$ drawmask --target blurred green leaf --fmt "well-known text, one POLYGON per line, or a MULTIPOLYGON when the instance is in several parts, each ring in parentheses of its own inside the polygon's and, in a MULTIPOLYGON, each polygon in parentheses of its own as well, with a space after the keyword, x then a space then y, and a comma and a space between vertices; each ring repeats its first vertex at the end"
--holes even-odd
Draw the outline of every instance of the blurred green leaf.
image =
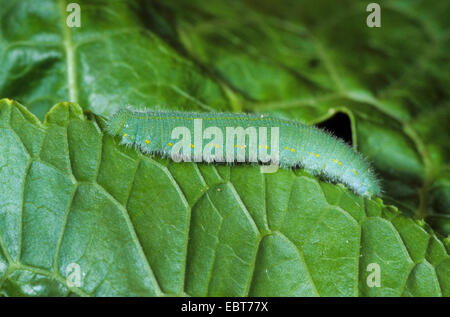
POLYGON ((368 200, 353 194, 342 186, 320 182, 303 172, 283 170, 273 174, 262 174, 257 166, 240 166, 234 167, 174 162, 142 155, 117 144, 113 138, 102 134, 102 120, 93 116, 86 118, 77 104, 61 103, 49 111, 43 124, 18 103, 3 98, 0 102, 0 152, 8 155, 0 155, 0 293, 12 296, 31 295, 160 296, 164 295, 223 296, 400 296, 450 296, 450 257, 445 244, 422 222, 416 222, 402 215, 394 208, 385 206, 380 199, 368 200), (380 287, 372 287, 367 282, 371 272, 366 270, 372 262, 380 267, 380 287), (70 266, 80 266, 80 286, 70 285, 70 266))
POLYGON ((63 100, 76 101, 101 115, 108 115, 127 104, 132 104, 136 106, 157 105, 163 107, 184 108, 195 110, 226 110, 227 106, 220 86, 209 78, 191 61, 181 56, 173 50, 161 39, 146 29, 145 18, 139 5, 134 1, 79 1, 81 8, 81 28, 69 28, 66 24, 66 6, 70 1, 45 0, 38 3, 34 1, 11 1, 1 0, 0 16, 2 22, 0 32, 0 47, 2 48, 0 78, 0 92, 2 96, 7 96, 22 100, 32 112, 42 119, 52 105, 63 100))

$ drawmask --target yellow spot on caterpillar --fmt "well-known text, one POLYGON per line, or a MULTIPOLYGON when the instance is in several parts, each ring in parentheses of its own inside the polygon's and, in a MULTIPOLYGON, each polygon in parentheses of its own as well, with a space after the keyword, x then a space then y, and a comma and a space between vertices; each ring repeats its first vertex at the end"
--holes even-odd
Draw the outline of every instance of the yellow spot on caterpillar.
POLYGON ((172 143, 168 143, 169 147, 170 146, 174 145, 172 143))
POLYGON ((320 155, 318 154, 316 154, 316 157, 320 157, 320 155))
POLYGON ((269 149, 269 146, 265 145, 264 147, 265 149, 269 149))
POLYGON ((342 164, 343 163, 339 161, 338 163, 340 167, 342 164))
POLYGON ((235 148, 239 147, 237 146, 239 145, 235 144, 235 148))
POLYGON ((191 148, 194 148, 195 147, 194 144, 191 144, 191 148))
POLYGON ((308 153, 311 155, 313 155, 313 152, 308 153))
POLYGON ((288 150, 290 148, 287 146, 285 146, 285 150, 288 150))
POLYGON ((354 169, 354 174, 357 175, 358 175, 357 171, 355 170, 354 169))
POLYGON ((151 142, 149 140, 145 140, 145 143, 148 144, 151 142))
POLYGON ((338 162, 337 159, 333 159, 333 162, 336 163, 338 162))
POLYGON ((125 137, 126 139, 127 135, 126 132, 125 134, 124 132, 123 137, 125 137))
POLYGON ((217 144, 216 143, 215 148, 219 148, 219 145, 217 144))
POLYGON ((291 148, 290 150, 291 152, 295 152, 295 149, 291 148))

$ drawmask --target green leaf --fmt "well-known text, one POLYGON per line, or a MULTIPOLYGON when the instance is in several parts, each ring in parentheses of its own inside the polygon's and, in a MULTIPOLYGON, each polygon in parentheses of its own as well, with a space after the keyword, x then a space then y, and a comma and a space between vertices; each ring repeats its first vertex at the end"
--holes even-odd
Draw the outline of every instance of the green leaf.
POLYGON ((130 104, 137 106, 154 105, 176 108, 185 107, 192 110, 228 110, 226 99, 219 84, 207 77, 195 63, 181 56, 159 37, 146 30, 147 17, 140 4, 130 1, 78 1, 81 9, 81 28, 69 28, 66 24, 66 6, 71 1, 57 0, 44 0, 38 5, 33 0, 17 1, 0 0, 1 9, 0 46, 3 50, 1 57, 0 86, 1 95, 24 100, 30 110, 42 119, 52 105, 63 100, 70 100, 86 106, 97 114, 109 115, 125 105, 130 104))
POLYGON ((73 103, 59 103, 50 110, 43 124, 20 104, 3 98, 0 102, 0 168, 0 291, 1 295, 102 296, 161 296, 165 295, 222 296, 355 296, 450 296, 450 269, 449 243, 438 238, 426 224, 406 218, 396 208, 385 206, 380 199, 368 200, 355 195, 342 186, 323 183, 301 171, 281 170, 273 174, 261 174, 257 166, 222 166, 187 163, 181 163, 145 156, 117 144, 116 140, 103 134, 103 119, 90 114, 84 115, 80 107, 73 103), (366 270, 372 262, 380 266, 380 287, 370 287, 371 273, 366 270), (73 265, 80 265, 80 285, 70 284, 73 265))

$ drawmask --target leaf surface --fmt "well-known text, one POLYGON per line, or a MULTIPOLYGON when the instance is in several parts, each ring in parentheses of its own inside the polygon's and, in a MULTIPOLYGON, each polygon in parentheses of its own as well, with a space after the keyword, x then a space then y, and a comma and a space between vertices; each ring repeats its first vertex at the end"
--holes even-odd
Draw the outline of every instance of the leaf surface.
POLYGON ((2 295, 17 296, 21 295, 138 296, 186 295, 199 296, 431 296, 450 295, 450 262, 448 242, 440 240, 426 224, 406 218, 396 208, 385 206, 380 199, 368 200, 353 194, 342 186, 323 183, 301 171, 282 170, 273 174, 262 174, 256 166, 222 166, 174 162, 145 156, 117 144, 116 140, 102 133, 103 119, 92 115, 85 116, 77 103, 59 103, 50 110, 43 124, 20 104, 4 98, 0 103, 0 153, 7 153, 0 156, 0 291, 2 295), (368 267, 373 262, 380 268, 380 287, 370 287, 368 267), (80 285, 71 285, 74 264, 80 267, 80 285))

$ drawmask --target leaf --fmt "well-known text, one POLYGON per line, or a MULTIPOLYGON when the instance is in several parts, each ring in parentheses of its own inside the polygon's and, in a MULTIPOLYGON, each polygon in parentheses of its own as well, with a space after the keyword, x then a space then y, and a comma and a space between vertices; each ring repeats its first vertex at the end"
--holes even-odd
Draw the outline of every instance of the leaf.
POLYGON ((0 291, 2 295, 101 296, 160 296, 164 295, 223 296, 396 296, 400 295, 425 296, 450 296, 450 269, 449 243, 439 239, 423 221, 414 221, 404 216, 394 207, 385 206, 380 199, 368 200, 354 195, 342 186, 320 182, 304 172, 283 170, 273 174, 262 174, 256 166, 222 166, 174 162, 145 156, 117 144, 116 140, 103 134, 103 121, 99 116, 85 115, 76 103, 59 103, 50 110, 43 124, 22 105, 4 98, 0 103, 0 154, 0 186, 0 291), (381 287, 369 287, 367 266, 374 262, 380 266, 381 287), (70 269, 74 265, 80 266, 80 286, 70 285, 70 269))
POLYGON ((0 0, 2 7, 0 13, 2 20, 0 46, 4 49, 1 58, 0 85, 1 95, 13 97, 26 101, 27 107, 41 119, 53 104, 62 100, 70 100, 87 106, 96 113, 102 115, 109 115, 125 105, 132 104, 136 106, 155 105, 171 108, 186 108, 192 110, 228 110, 226 99, 220 85, 209 78, 191 61, 181 56, 161 39, 151 32, 145 30, 147 21, 140 4, 134 2, 112 1, 78 1, 81 9, 81 28, 69 28, 66 24, 66 6, 71 1, 57 0, 45 0, 36 5, 35 1, 12 1, 0 0))

